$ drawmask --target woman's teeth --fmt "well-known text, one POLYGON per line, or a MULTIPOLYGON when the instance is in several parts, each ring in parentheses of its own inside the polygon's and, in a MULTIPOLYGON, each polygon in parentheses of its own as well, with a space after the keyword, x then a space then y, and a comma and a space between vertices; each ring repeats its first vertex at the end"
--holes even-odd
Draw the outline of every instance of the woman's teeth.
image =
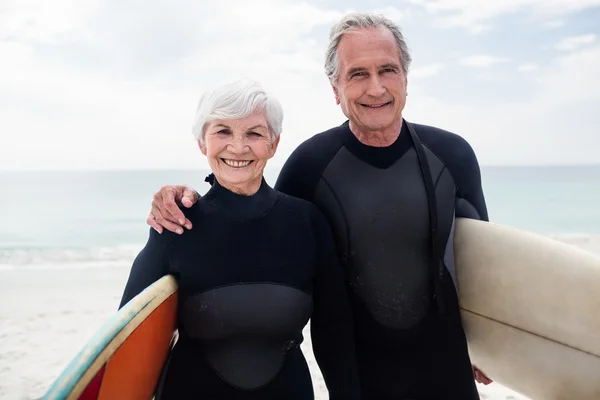
POLYGON ((224 159, 223 160, 228 166, 236 168, 241 168, 245 167, 251 163, 253 161, 241 161, 224 159))

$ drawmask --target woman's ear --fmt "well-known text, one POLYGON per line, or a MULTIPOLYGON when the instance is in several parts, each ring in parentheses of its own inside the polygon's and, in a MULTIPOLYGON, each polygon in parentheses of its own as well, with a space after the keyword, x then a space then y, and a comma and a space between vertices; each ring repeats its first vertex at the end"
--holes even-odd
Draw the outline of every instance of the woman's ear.
POLYGON ((201 153, 202 151, 202 154, 206 156, 207 152, 207 150, 205 146, 205 145, 202 144, 200 140, 198 140, 197 145, 198 143, 198 148, 199 146, 201 153))
POLYGON ((277 138, 273 141, 271 145, 271 149, 269 158, 271 158, 275 155, 280 139, 281 136, 277 136, 277 138))

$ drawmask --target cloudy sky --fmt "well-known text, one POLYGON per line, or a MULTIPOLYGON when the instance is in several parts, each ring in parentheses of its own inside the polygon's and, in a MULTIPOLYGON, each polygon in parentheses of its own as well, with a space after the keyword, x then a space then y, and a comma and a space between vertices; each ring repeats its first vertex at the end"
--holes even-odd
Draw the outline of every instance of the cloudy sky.
POLYGON ((103 0, 1 0, 0 13, 0 169, 79 168, 195 168, 205 163, 195 144, 190 129, 199 95, 205 88, 243 76, 257 79, 279 97, 286 111, 281 147, 272 164, 281 164, 298 144, 312 135, 344 121, 322 69, 329 27, 348 11, 379 11, 401 25, 415 60, 409 75, 409 94, 405 119, 449 129, 465 137, 476 150, 481 164, 580 164, 600 162, 600 0, 414 0, 400 1, 312 0, 303 2, 292 0, 168 0, 130 1, 103 0))

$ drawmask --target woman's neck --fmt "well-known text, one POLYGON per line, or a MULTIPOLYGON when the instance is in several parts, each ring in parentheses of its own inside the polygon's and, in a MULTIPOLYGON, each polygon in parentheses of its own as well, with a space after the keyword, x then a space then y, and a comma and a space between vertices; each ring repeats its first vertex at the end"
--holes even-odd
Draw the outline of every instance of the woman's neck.
POLYGON ((219 184, 226 189, 236 194, 246 196, 251 196, 257 193, 260 188, 262 181, 262 176, 258 179, 242 183, 244 184, 230 184, 226 182, 223 182, 215 176, 215 178, 219 184))

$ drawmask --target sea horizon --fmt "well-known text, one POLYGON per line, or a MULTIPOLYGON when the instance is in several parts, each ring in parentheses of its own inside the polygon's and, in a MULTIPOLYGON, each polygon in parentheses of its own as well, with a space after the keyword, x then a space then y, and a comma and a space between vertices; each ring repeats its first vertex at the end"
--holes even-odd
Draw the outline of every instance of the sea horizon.
MULTIPOLYGON (((4 190, 4 196, 0 197, 0 217, 4 221, 0 228, 0 271, 24 268, 90 268, 128 265, 147 240, 149 227, 146 223, 153 195, 164 184, 188 184, 203 195, 210 186, 204 180, 211 170, 204 167, 192 168, 169 169, 41 170, 0 171, 0 185, 4 190)), ((600 165, 510 166, 481 166, 482 183, 490 221, 547 236, 593 250, 600 249, 600 186, 600 165)), ((277 165, 269 165, 265 170, 265 178, 270 185, 274 185, 279 171, 277 165)))

